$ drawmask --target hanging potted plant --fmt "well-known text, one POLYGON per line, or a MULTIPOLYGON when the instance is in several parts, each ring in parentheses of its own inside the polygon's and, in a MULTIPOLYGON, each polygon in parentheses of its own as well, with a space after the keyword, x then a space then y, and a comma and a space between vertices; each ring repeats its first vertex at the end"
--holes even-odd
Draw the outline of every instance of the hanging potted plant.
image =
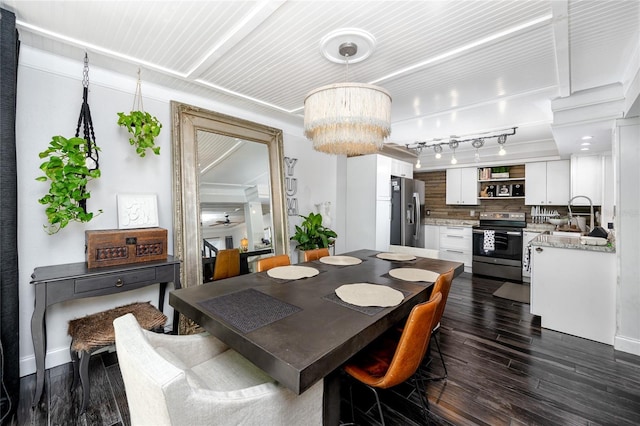
POLYGON ((156 155, 160 155, 160 147, 155 145, 155 139, 160 133, 162 125, 156 117, 144 111, 142 101, 140 71, 138 69, 138 79, 132 109, 128 114, 121 112, 117 112, 118 118, 117 124, 126 128, 131 135, 129 139, 130 144, 135 147, 137 154, 141 157, 145 157, 148 148, 156 155))
MULTIPOLYGON (((54 234, 68 225, 70 221, 87 222, 94 218, 94 213, 86 211, 86 200, 90 198, 90 193, 85 186, 93 179, 100 177, 100 168, 89 169, 87 165, 87 154, 90 143, 85 139, 78 137, 67 139, 62 136, 54 136, 49 144, 48 149, 40 153, 38 157, 48 159, 39 166, 45 175, 35 179, 39 182, 51 181, 49 192, 37 201, 46 206, 45 212, 48 220, 48 225, 44 225, 45 230, 50 234, 54 234)), ((98 147, 93 144, 92 150, 98 151, 98 147)), ((97 212, 102 213, 102 209, 97 212)))
POLYGON ((302 251, 320 248, 327 248, 335 243, 335 239, 337 235, 334 231, 322 225, 322 215, 319 213, 315 214, 312 212, 307 216, 299 215, 304 219, 300 226, 295 226, 296 233, 289 239, 297 242, 296 248, 302 251))

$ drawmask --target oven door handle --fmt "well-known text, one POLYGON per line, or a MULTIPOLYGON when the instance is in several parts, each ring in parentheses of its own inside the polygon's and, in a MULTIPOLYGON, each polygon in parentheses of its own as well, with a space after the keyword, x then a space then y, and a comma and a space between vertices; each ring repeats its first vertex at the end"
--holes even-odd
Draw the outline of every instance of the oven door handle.
MULTIPOLYGON (((498 234, 504 234, 509 235, 520 236, 522 235, 521 232, 511 231, 507 231, 507 232, 495 230, 495 233, 498 234)), ((484 232, 484 230, 474 230, 471 232, 478 234, 483 234, 484 232)))

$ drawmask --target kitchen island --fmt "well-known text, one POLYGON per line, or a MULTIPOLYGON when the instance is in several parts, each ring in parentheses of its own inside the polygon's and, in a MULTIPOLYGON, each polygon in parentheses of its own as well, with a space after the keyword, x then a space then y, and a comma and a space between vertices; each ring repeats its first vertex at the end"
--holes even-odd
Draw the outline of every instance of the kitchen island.
POLYGON ((616 278, 615 249, 613 245, 599 246, 582 244, 578 238, 552 235, 544 233, 531 241, 531 296, 530 307, 531 313, 540 316, 542 327, 613 345, 615 332, 616 278))

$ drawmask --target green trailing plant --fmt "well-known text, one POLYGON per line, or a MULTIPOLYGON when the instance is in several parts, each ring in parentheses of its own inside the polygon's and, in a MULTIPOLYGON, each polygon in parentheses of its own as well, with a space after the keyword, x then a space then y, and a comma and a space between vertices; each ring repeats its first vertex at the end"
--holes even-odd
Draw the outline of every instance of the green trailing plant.
MULTIPOLYGON (((87 222, 94 218, 94 213, 86 211, 86 200, 90 198, 90 193, 85 186, 93 179, 100 177, 100 170, 87 168, 87 161, 88 141, 82 138, 75 137, 67 139, 62 136, 54 136, 47 149, 39 154, 40 159, 47 159, 39 167, 46 174, 35 179, 41 182, 50 181, 50 188, 48 193, 37 201, 46 206, 45 210, 49 224, 43 226, 49 234, 54 234, 68 225, 70 221, 87 222)), ((93 143, 92 149, 98 151, 98 147, 93 143)), ((102 209, 97 212, 102 213, 102 209)))
POLYGON ((130 144, 136 148, 136 153, 141 157, 145 157, 147 149, 151 149, 155 155, 160 155, 160 147, 155 145, 155 139, 160 133, 162 125, 157 118, 144 111, 131 111, 128 115, 123 112, 118 112, 118 120, 117 124, 126 128, 131 135, 129 139, 130 144))
POLYGON ((296 233, 289 239, 297 242, 297 248, 300 250, 309 250, 319 248, 327 248, 335 243, 335 239, 337 235, 334 231, 322 225, 322 215, 311 212, 308 216, 299 215, 304 219, 300 226, 295 226, 296 233))

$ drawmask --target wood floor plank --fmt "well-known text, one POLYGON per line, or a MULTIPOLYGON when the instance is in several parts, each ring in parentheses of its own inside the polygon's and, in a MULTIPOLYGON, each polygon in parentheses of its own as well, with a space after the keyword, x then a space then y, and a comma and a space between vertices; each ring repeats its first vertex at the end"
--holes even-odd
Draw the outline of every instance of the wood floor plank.
MULTIPOLYGON (((494 297, 493 293, 504 281, 463 274, 454 280, 438 336, 449 374, 448 380, 427 382, 425 387, 429 410, 426 416, 421 412, 419 397, 410 384, 403 384, 381 393, 386 424, 394 426, 442 425, 446 426, 509 425, 635 425, 640 424, 640 357, 616 351, 611 346, 542 328, 539 317, 530 314, 528 305, 494 297)), ((90 365, 91 394, 90 409, 86 415, 78 416, 81 390, 72 395, 65 391, 72 381, 70 365, 56 367, 45 372, 46 384, 42 403, 32 410, 30 406, 36 375, 22 377, 18 424, 38 426, 61 425, 129 426, 130 422, 126 393, 117 361, 117 353, 104 353, 93 356, 90 365)), ((373 398, 369 391, 361 389, 354 394, 355 418, 358 425, 380 425, 377 409, 373 408, 373 398)), ((428 355, 427 376, 441 376, 444 371, 432 341, 428 355)), ((345 423, 351 420, 347 383, 341 385, 341 418, 345 423)))

